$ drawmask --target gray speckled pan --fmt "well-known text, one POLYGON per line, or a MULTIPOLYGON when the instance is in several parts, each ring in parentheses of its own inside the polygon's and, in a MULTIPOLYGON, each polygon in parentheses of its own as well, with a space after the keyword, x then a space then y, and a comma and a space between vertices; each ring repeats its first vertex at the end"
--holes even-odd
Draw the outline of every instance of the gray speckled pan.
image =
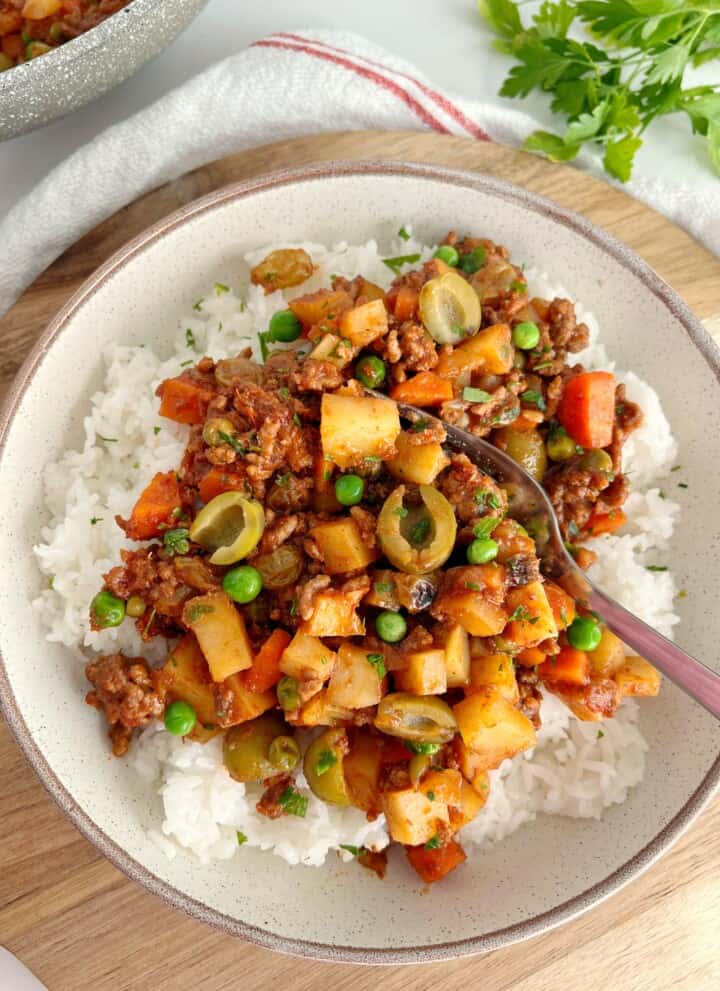
POLYGON ((712 582, 718 556, 716 493, 720 490, 720 440, 715 423, 720 401, 717 354, 705 333, 678 296, 629 250, 579 217, 518 188, 481 176, 424 166, 389 163, 339 163, 273 175, 221 190, 178 212, 126 246, 87 282, 48 328, 19 375, 0 426, 0 554, 6 579, 0 587, 0 691, 6 719, 47 789, 83 833, 121 870, 187 913, 268 948, 330 960, 372 963, 423 962, 489 950, 540 933, 581 913, 620 888, 659 857, 675 841, 715 791, 720 777, 720 730, 710 716, 668 684, 658 699, 642 701, 642 727, 650 744, 646 781, 600 822, 545 818, 527 825, 497 847, 474 854, 469 863, 425 896, 401 857, 391 862, 387 881, 330 858, 325 869, 290 868, 278 858, 245 849, 232 861, 205 867, 181 856, 169 863, 146 837, 145 828, 159 822, 158 800, 120 761, 109 760, 106 736, 96 713, 83 705, 83 667, 67 648, 48 643, 29 603, 41 587, 31 551, 43 521, 41 467, 79 439, 88 397, 100 381, 99 349, 110 341, 167 345, 181 313, 216 278, 231 272, 245 251, 279 240, 354 241, 389 235, 410 219, 421 236, 433 241, 450 228, 482 233, 507 245, 515 258, 548 271, 599 316, 609 351, 622 367, 635 369, 659 391, 679 441, 687 490, 673 490, 685 504, 671 556, 680 584, 691 593, 678 604, 683 619, 679 640, 696 655, 714 664, 717 657, 717 596, 712 582))
POLYGON ((208 0, 134 0, 131 4, 86 33, 60 46, 52 52, 0 74, 0 140, 24 133, 80 107, 127 79, 144 64, 168 46, 205 5, 208 0))

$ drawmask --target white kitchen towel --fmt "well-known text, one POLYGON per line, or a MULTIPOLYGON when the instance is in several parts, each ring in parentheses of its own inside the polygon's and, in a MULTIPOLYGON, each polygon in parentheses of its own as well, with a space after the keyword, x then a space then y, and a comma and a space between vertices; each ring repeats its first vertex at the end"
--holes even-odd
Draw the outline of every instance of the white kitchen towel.
MULTIPOLYGON (((207 162, 253 146, 307 134, 359 129, 430 130, 518 146, 538 124, 517 109, 461 99, 438 90, 414 67, 361 37, 341 32, 310 30, 270 35, 235 56, 222 61, 127 120, 104 131, 50 173, 31 194, 16 205, 0 225, 0 243, 5 245, 0 270, 0 316, 9 308, 26 286, 70 245, 99 222, 144 193, 207 162)), ((684 227, 720 255, 720 182, 715 193, 638 177, 624 188, 684 227)), ((576 164, 601 176, 600 160, 591 152, 583 152, 576 164)))

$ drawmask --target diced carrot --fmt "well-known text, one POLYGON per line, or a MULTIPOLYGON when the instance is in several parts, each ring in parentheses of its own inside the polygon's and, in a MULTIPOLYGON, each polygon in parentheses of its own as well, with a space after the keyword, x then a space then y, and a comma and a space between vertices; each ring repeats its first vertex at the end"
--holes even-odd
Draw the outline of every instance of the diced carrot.
POLYGON ((548 682, 556 682, 580 686, 587 685, 590 681, 590 670, 587 655, 584 651, 578 650, 568 645, 561 648, 559 653, 542 664, 538 671, 539 677, 548 682))
POLYGON ((613 374, 603 371, 595 371, 582 373, 569 381, 564 389, 557 412, 557 418, 570 436, 579 444, 587 448, 605 448, 611 443, 615 416, 615 379, 613 374))
POLYGON ((453 397, 452 383, 431 372, 424 371, 405 381, 396 385, 391 392, 391 398, 397 401, 423 407, 440 405, 453 397))
POLYGON ((448 843, 435 849, 428 849, 424 846, 406 847, 407 858, 424 883, 430 884, 440 880, 466 860, 466 854, 457 842, 451 839, 448 843))
POLYGON ((394 302, 394 313, 397 320, 401 321, 411 320, 415 316, 418 304, 419 296, 418 291, 406 286, 402 286, 397 292, 394 302))
POLYGON ((253 661, 251 668, 244 672, 244 682, 246 687, 253 692, 265 692, 276 684, 282 676, 279 666, 281 655, 291 640, 291 636, 283 629, 278 628, 273 631, 269 637, 263 644, 253 661))
POLYGON ((0 10, 0 36, 3 36, 21 31, 23 26, 23 19, 20 11, 14 9, 10 10, 0 10))
POLYGON ((621 509, 614 509, 606 514, 593 514, 586 525, 585 530, 590 536, 595 536, 612 533, 627 522, 627 516, 621 509))
POLYGON ((576 609, 575 602, 572 597, 559 586, 552 582, 546 580, 545 585, 545 589, 550 606, 557 626, 560 630, 565 629, 572 623, 576 615, 576 609))
POLYGON ((187 378, 180 377, 164 381, 159 388, 158 392, 161 398, 160 414, 176 422, 188 424, 198 424, 204 420, 208 405, 214 394, 211 390, 187 378))
POLYGON ((527 647, 515 656, 515 660, 522 665, 528 667, 533 667, 538 666, 544 663, 547 656, 545 652, 536 646, 534 647, 527 647))
POLYGON ((539 417, 531 411, 523 410, 512 423, 512 430, 518 432, 529 432, 536 429, 542 420, 543 413, 539 413, 539 417))
POLYGON ((216 496, 225 492, 243 489, 245 485, 245 480, 243 476, 223 466, 215 466, 203 477, 199 484, 199 494, 202 501, 207 504, 216 496))
POLYGON ((320 326, 323 332, 337 330, 340 314, 353 306, 352 296, 345 290, 321 289, 314 292, 297 297, 289 301, 288 306, 301 323, 306 332, 313 326, 320 326))
POLYGON ((157 473, 142 493, 134 507, 125 529, 128 537, 134 540, 146 540, 159 535, 163 526, 172 527, 176 523, 172 512, 181 508, 181 495, 176 472, 157 473))
POLYGON ((12 34, 4 36, 1 42, 2 52, 14 62, 21 58, 24 53, 24 44, 20 34, 12 34))

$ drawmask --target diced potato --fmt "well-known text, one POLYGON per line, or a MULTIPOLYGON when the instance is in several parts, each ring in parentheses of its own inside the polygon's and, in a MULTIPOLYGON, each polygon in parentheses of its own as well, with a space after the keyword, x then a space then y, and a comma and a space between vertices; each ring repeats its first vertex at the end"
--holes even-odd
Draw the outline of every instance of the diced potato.
POLYGON ((423 777, 417 789, 425 794, 432 802, 440 802, 449 807, 459 807, 461 800, 461 793, 463 781, 460 771, 453 769, 445 769, 441 770, 429 770, 423 777))
POLYGON ((195 711, 198 725, 208 728, 210 733, 215 727, 217 722, 215 697, 210 672, 204 656, 194 636, 188 634, 181 639, 169 656, 161 671, 161 681, 171 700, 182 700, 191 705, 195 711))
POLYGON ((408 432, 403 432, 396 438, 397 455, 387 462, 387 468, 390 474, 400 480, 417 484, 431 485, 440 472, 449 464, 449 459, 438 442, 420 445, 410 443, 408 432))
POLYGON ((444 648, 445 654, 446 679, 448 688, 461 687, 468 684, 470 677, 470 639, 465 629, 458 623, 452 624, 441 624, 433 630, 434 641, 444 648))
POLYGON ((300 631, 311 636, 322 637, 338 636, 343 637, 362 636, 365 632, 365 624, 358 614, 355 599, 336 590, 328 590, 315 595, 313 612, 309 619, 303 622, 300 627, 300 631))
POLYGON ((621 700, 620 692, 617 683, 611 679, 597 679, 584 686, 579 686, 560 684, 553 685, 553 693, 559 696, 579 719, 583 721, 602 721, 613 716, 621 700))
POLYGON ((619 669, 626 663, 626 653, 622 641, 607 627, 603 625, 601 639, 596 649, 587 653, 590 666, 591 677, 599 678, 612 678, 619 669))
POLYGON ((341 336, 350 340, 355 347, 361 348, 365 347, 373 341, 387 333, 388 327, 387 311, 383 299, 376 299, 344 312, 340 320, 340 328, 341 336))
POLYGON ((353 356, 353 350, 342 345, 341 338, 331 333, 327 333, 320 337, 315 346, 308 357, 315 360, 329 361, 341 367, 348 365, 353 356))
POLYGON ((394 675, 396 688, 401 691, 409 692, 416 695, 435 695, 444 694, 447 690, 447 675, 445 663, 445 653, 443 649, 434 648, 411 653, 405 655, 406 667, 402 670, 396 671, 394 675))
POLYGON ((275 707, 277 703, 277 697, 273 689, 262 692, 251 691, 244 683, 241 675, 235 674, 225 680, 224 686, 232 691, 232 700, 229 711, 223 722, 224 727, 233 725, 253 719, 270 709, 275 707))
POLYGON ((507 606, 511 616, 517 617, 508 623, 504 636, 522 647, 534 646, 549 638, 557 637, 558 630, 542 581, 535 581, 523 586, 510 590, 507 597, 507 606))
POLYGON ((506 626, 508 614, 502 603, 504 594, 504 567, 493 564, 453 568, 444 573, 439 591, 431 609, 432 616, 442 621, 450 620, 460 624, 471 636, 485 637, 500 634, 506 626))
POLYGON ((575 602, 572 597, 559 586, 553 582, 545 581, 545 590, 558 630, 566 629, 574 620, 576 616, 576 607, 575 602))
POLYGON ((613 678, 617 685, 621 697, 632 696, 655 696, 659 694, 661 679, 660 673, 646 660, 638 656, 628 656, 622 666, 614 673, 613 678))
POLYGON ((386 295, 385 291, 378 285, 369 281, 365 278, 361 278, 358 296, 361 296, 368 300, 380 299, 384 300, 386 295))
POLYGON ((398 611, 401 607, 397 579, 401 573, 388 569, 379 569, 371 573, 372 584, 370 590, 363 599, 364 604, 386 610, 398 611))
POLYGON ((477 755, 466 747, 460 738, 455 739, 454 748, 460 770, 467 781, 483 800, 483 804, 487 799, 489 792, 489 777, 487 772, 484 768, 484 760, 482 756, 477 755))
POLYGON ((282 654, 279 666, 283 674, 293 677, 300 681, 309 681, 318 679, 323 682, 330 678, 336 661, 336 654, 317 637, 297 632, 282 654))
POLYGON ((497 689, 488 688, 467 697, 453 707, 462 739, 478 760, 476 770, 488 770, 499 766, 502 761, 534 746, 536 742, 536 734, 532 722, 501 695, 497 689))
POLYGON ((346 290, 336 290, 322 289, 293 299, 288 304, 289 309, 294 313, 306 330, 314 326, 324 326, 329 329, 337 326, 339 315, 345 310, 352 306, 352 298, 346 290))
POLYGON ((333 575, 364 569, 378 557, 378 550, 371 548, 364 539, 355 520, 351 516, 317 524, 310 532, 310 536, 315 542, 324 560, 326 574, 333 575))
POLYGON ((450 824, 454 831, 458 831, 474 819, 479 813, 485 804, 489 795, 489 777, 485 771, 482 775, 486 787, 482 793, 465 780, 461 782, 460 802, 459 807, 454 807, 449 809, 450 824))
POLYGON ((287 717, 290 722, 294 725, 311 727, 316 726, 336 726, 351 720, 354 714, 352 710, 329 704, 327 697, 327 689, 322 689, 300 707, 298 712, 287 717))
POLYGON ((383 693, 382 688, 383 679, 379 676, 378 667, 367 658, 374 653, 369 648, 346 643, 340 646, 337 656, 337 661, 328 686, 327 695, 328 703, 350 709, 359 709, 379 704, 383 693))
POLYGON ((454 379, 463 372, 470 372, 481 370, 488 374, 506 374, 512 369, 514 356, 510 327, 506 324, 500 324, 490 327, 465 340, 451 351, 441 354, 439 363, 435 370, 440 375, 446 378, 454 379))
POLYGON ((321 439, 324 456, 343 469, 360 464, 368 458, 385 460, 395 455, 395 442, 400 432, 400 422, 397 406, 390 400, 324 393, 321 402, 321 439))
POLYGON ((438 824, 450 822, 447 806, 437 801, 431 802, 424 793, 409 788, 395 791, 388 791, 383 794, 383 808, 391 838, 397 842, 415 846, 427 843, 437 832, 438 824))
POLYGON ((373 816, 378 815, 382 810, 382 800, 379 788, 380 775, 382 766, 382 752, 379 739, 364 728, 351 734, 349 751, 344 759, 343 766, 347 787, 352 799, 352 804, 373 816))
POLYGON ((494 688, 509 702, 514 705, 519 701, 519 692, 512 659, 507 653, 498 653, 490 655, 474 657, 471 661, 470 668, 470 683, 465 689, 466 695, 475 694, 489 688, 494 688))
POLYGON ((225 681, 229 676, 252 666, 253 651, 246 629, 244 619, 224 591, 217 589, 200 596, 195 596, 187 602, 183 611, 183 621, 193 632, 207 661, 213 680, 217 682, 225 681))

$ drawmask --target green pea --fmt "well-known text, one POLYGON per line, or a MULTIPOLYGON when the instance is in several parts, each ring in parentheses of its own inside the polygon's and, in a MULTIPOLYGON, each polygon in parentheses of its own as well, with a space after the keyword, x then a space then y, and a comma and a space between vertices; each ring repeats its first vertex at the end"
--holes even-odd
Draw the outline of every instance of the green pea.
POLYGON ((384 382, 386 377, 386 367, 384 362, 379 358, 375 356, 366 356, 359 360, 355 367, 356 377, 362 384, 368 388, 376 388, 384 382))
POLYGON ((499 545, 495 540, 488 538, 477 538, 471 542, 466 551, 467 559, 470 564, 478 565, 490 562, 496 558, 499 550, 499 545))
POLYGON ((571 646, 578 650, 587 651, 592 651, 596 649, 600 642, 602 635, 601 629, 598 623, 593 619, 589 617, 577 616, 567 630, 567 638, 571 646))
POLYGON ((579 466, 592 471, 601 472, 608 475, 613 475, 613 464, 610 456, 604 449, 593 449, 585 452, 579 462, 579 466))
POLYGON ((233 601, 242 604, 247 604, 256 599, 263 587, 263 581, 260 572, 254 567, 250 565, 244 565, 232 569, 225 574, 222 584, 224 590, 233 601))
POLYGON ((127 600, 126 607, 126 614, 132 618, 139 618, 143 616, 146 610, 146 602, 139 596, 133 595, 127 600))
POLYGON ((300 757, 300 749, 298 744, 293 737, 283 735, 275 738, 270 745, 268 752, 268 760, 280 771, 286 772, 291 770, 298 764, 300 757))
POLYGON ((289 676, 283 676, 277 684, 276 692, 279 703, 283 710, 289 712, 298 708, 300 704, 299 691, 299 684, 296 678, 289 676))
POLYGON ((518 324, 513 328, 512 335, 512 339, 515 346, 523 350, 530 350, 536 347, 540 339, 540 332, 538 327, 533 321, 525 321, 518 324))
POLYGON ((458 266, 465 274, 473 274, 481 268, 485 260, 485 248, 481 246, 477 246, 469 252, 460 256, 458 266))
POLYGON ((94 597, 91 604, 91 612, 95 625, 100 628, 106 628, 118 626, 124 621, 126 611, 125 602, 108 591, 104 589, 94 597))
POLYGON ((551 429, 550 433, 546 442, 547 454, 553 461, 560 462, 568 460, 575 455, 577 446, 575 442, 562 427, 558 426, 551 429))
POLYGON ((338 501, 341 505, 348 506, 356 505, 361 502, 364 494, 365 484, 364 479, 357 475, 353 474, 348 474, 338 478, 335 484, 335 494, 338 501))
POLYGON ((400 613, 391 611, 384 611, 378 615, 375 621, 375 628, 378 636, 384 641, 390 643, 394 643, 398 642, 404 638, 407 632, 407 624, 405 619, 400 613))
POLYGON ((182 700, 178 700, 173 702, 167 707, 164 718, 164 723, 167 731, 176 736, 184 736, 191 732, 195 725, 196 721, 196 713, 193 707, 188 703, 182 700))
POLYGON ((284 310, 276 313, 272 316, 269 325, 269 334, 272 341, 277 342, 288 343, 294 341, 300 336, 302 328, 298 319, 291 310, 284 310))
POLYGON ((459 252, 453 246, 443 244, 434 252, 434 257, 439 259, 448 265, 456 268, 460 260, 459 252))

